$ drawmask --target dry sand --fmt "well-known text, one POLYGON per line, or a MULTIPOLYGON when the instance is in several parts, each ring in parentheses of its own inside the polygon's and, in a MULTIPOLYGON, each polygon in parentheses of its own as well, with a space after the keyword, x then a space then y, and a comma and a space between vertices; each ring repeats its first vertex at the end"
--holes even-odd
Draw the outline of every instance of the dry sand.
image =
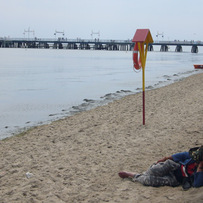
POLYGON ((128 180, 123 180, 118 177, 117 173, 121 170, 141 172, 145 170, 153 163, 157 160, 163 157, 177 152, 186 151, 191 147, 203 144, 203 73, 191 76, 190 77, 168 86, 146 92, 146 125, 142 126, 142 94, 131 95, 109 104, 89 111, 80 113, 62 120, 54 122, 48 125, 37 127, 24 133, 19 136, 15 136, 6 140, 0 141, 0 152, 1 156, 0 169, 0 203, 25 202, 44 202, 48 203, 55 202, 90 202, 94 203, 101 202, 203 202, 203 188, 192 188, 187 191, 183 191, 181 187, 174 188, 170 187, 164 187, 156 188, 143 186, 139 183, 134 183, 128 180), (34 175, 30 178, 25 177, 28 171, 34 175))

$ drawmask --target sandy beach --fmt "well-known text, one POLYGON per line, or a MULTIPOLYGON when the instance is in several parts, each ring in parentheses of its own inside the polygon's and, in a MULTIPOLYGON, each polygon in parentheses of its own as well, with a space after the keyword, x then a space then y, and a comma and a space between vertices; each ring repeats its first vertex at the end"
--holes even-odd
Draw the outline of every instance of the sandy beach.
POLYGON ((199 73, 183 80, 162 88, 146 91, 146 125, 142 126, 142 93, 128 96, 104 106, 98 107, 92 110, 80 113, 75 115, 47 125, 39 126, 13 137, 0 141, 0 152, 1 156, 0 169, 0 202, 5 203, 22 202, 33 203, 86 202, 163 202, 203 202, 203 188, 192 188, 187 191, 183 191, 181 187, 162 187, 156 188, 143 186, 139 183, 134 183, 128 180, 119 179, 118 172, 122 170, 140 172, 144 171, 153 163, 163 157, 177 152, 186 151, 191 147, 203 145, 203 73, 199 73), (33 177, 27 178, 26 173, 31 172, 33 177))

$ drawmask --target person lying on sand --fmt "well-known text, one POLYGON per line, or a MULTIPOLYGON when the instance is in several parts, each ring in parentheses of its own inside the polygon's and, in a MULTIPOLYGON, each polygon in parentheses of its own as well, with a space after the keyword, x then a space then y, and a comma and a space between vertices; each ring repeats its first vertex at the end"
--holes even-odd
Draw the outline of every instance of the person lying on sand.
POLYGON ((173 154, 172 156, 166 157, 158 161, 154 164, 145 172, 141 174, 134 173, 128 172, 119 172, 119 176, 122 178, 130 178, 134 182, 139 182, 146 186, 151 186, 155 187, 162 186, 170 186, 174 187, 177 186, 182 185, 183 189, 186 190, 192 186, 197 187, 203 186, 203 146, 199 147, 191 148, 188 152, 184 152, 173 154))

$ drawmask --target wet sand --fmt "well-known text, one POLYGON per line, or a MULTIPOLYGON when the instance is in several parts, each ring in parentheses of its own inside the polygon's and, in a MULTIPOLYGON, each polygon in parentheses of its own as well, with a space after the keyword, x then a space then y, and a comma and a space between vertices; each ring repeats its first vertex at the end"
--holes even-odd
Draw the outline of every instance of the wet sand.
POLYGON ((4 203, 21 202, 93 202, 203 202, 203 188, 192 188, 187 191, 183 191, 181 187, 174 188, 170 187, 164 187, 156 188, 143 186, 139 183, 134 183, 128 180, 121 180, 117 174, 122 170, 141 172, 146 170, 148 166, 165 156, 178 152, 187 151, 190 147, 202 145, 203 141, 203 73, 191 76, 183 80, 162 88, 146 91, 146 125, 142 126, 142 93, 128 96, 104 106, 98 107, 92 110, 79 113, 75 115, 47 125, 36 127, 26 132, 16 136, 0 141, 0 152, 1 156, 0 169, 0 202, 4 203), (30 172, 34 175, 29 178, 26 177, 26 172, 30 172))

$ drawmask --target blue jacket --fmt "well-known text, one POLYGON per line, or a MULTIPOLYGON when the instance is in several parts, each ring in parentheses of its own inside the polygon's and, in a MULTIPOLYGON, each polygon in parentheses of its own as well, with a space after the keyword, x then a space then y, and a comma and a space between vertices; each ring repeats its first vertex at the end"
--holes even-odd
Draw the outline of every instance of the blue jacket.
MULTIPOLYGON (((179 153, 172 155, 172 157, 174 161, 184 165, 190 164, 195 162, 191 159, 191 158, 189 154, 189 152, 182 152, 180 153, 179 153)), ((195 172, 194 175, 194 181, 193 186, 195 187, 199 187, 203 186, 203 172, 195 172)))

